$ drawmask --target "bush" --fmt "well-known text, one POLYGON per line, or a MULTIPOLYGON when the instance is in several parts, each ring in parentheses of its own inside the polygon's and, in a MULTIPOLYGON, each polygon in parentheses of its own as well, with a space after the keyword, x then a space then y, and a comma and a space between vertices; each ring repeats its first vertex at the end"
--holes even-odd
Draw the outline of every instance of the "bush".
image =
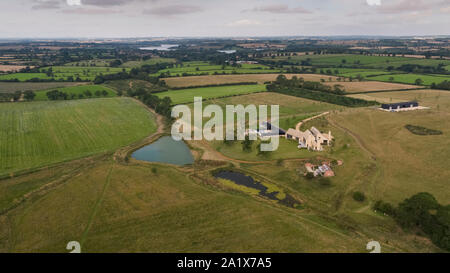
POLYGON ((357 191, 358 192, 354 192, 353 195, 353 199, 356 201, 361 202, 365 201, 366 198, 364 193, 357 191))
POLYGON ((331 184, 331 180, 329 178, 321 177, 319 179, 319 184, 323 186, 330 186, 331 184))
POLYGON ((380 200, 376 202, 373 208, 374 210, 378 211, 387 215, 394 216, 395 216, 396 212, 395 208, 390 204, 380 200))

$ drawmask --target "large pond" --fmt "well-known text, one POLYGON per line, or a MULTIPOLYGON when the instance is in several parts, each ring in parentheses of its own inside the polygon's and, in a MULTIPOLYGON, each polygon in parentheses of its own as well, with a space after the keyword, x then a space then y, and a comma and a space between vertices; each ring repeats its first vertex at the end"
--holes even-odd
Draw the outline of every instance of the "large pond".
POLYGON ((173 49, 179 46, 176 44, 163 44, 159 46, 143 47, 139 49, 144 50, 153 50, 162 51, 166 51, 175 50, 173 49))
POLYGON ((280 199, 277 191, 269 192, 268 191, 269 188, 260 182, 254 180, 251 176, 247 176, 241 173, 232 171, 221 171, 213 175, 217 178, 222 178, 234 182, 235 184, 255 189, 259 191, 259 195, 266 197, 272 200, 275 200, 284 205, 290 207, 297 208, 301 203, 288 194, 284 194, 284 198, 280 199))
POLYGON ((134 152, 132 155, 133 158, 144 161, 165 163, 177 165, 185 165, 194 163, 194 159, 187 145, 182 141, 175 141, 172 137, 168 136, 164 136, 155 142, 140 149, 134 152))

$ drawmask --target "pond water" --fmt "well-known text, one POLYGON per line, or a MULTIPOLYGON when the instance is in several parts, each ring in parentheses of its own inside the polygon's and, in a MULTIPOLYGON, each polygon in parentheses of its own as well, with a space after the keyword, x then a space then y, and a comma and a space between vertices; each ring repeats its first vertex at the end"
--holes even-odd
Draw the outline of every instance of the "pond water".
POLYGON ((165 163, 177 165, 185 165, 194 163, 194 159, 190 151, 188 146, 182 141, 175 141, 172 137, 168 136, 164 136, 155 142, 140 149, 134 152, 132 155, 133 158, 144 161, 165 163))
POLYGON ((238 52, 235 50, 218 50, 218 52, 228 54, 232 54, 238 52))
POLYGON ((159 46, 147 47, 143 47, 139 49, 142 50, 152 50, 163 51, 167 51, 174 50, 172 49, 179 46, 176 44, 163 44, 159 46))
POLYGON ((259 190, 259 195, 269 198, 269 199, 278 201, 280 203, 289 207, 297 207, 301 203, 295 199, 291 195, 285 194, 285 199, 279 199, 276 195, 280 192, 267 192, 268 187, 259 182, 254 180, 251 176, 247 176, 241 173, 232 171, 221 171, 213 175, 218 178, 226 179, 235 183, 235 184, 259 190))

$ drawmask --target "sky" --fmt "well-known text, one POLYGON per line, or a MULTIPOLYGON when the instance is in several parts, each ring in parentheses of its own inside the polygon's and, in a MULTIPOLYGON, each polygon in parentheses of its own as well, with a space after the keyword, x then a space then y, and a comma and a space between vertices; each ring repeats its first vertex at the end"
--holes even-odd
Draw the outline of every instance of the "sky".
POLYGON ((428 35, 450 35, 450 0, 0 0, 0 38, 117 38, 140 37, 223 37, 258 36, 310 36, 343 35, 376 35, 399 36, 428 35))

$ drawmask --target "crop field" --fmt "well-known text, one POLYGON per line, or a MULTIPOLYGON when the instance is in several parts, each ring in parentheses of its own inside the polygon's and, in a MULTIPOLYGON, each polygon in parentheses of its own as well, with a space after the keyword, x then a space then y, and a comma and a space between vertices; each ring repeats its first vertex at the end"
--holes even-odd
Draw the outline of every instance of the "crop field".
POLYGON ((29 90, 34 91, 45 90, 55 88, 60 88, 64 87, 73 86, 84 85, 85 83, 62 82, 46 82, 42 83, 20 82, 0 82, 0 93, 12 93, 16 91, 25 91, 29 90))
POLYGON ((63 92, 70 96, 76 96, 73 98, 79 98, 78 95, 83 95, 83 99, 88 97, 83 93, 87 91, 88 91, 92 93, 92 98, 98 97, 114 97, 116 96, 116 92, 111 89, 111 88, 101 85, 79 85, 77 86, 65 87, 61 88, 51 89, 39 91, 35 92, 36 94, 35 100, 39 101, 40 100, 48 100, 46 93, 50 91, 57 90, 61 92, 63 92), (98 96, 95 93, 98 91, 106 91, 107 95, 105 96, 102 94, 98 96))
POLYGON ((216 65, 212 65, 207 62, 186 62, 181 65, 177 65, 177 67, 165 69, 159 71, 152 76, 157 76, 163 73, 168 74, 172 76, 183 76, 183 74, 189 74, 193 75, 206 74, 212 75, 216 73, 219 74, 225 73, 226 74, 231 74, 236 73, 243 74, 248 73, 248 74, 271 73, 277 73, 283 71, 279 69, 271 69, 266 66, 258 64, 244 64, 240 67, 226 66, 216 65))
POLYGON ((136 141, 152 133, 155 129, 155 123, 152 114, 133 100, 128 98, 110 98, 104 99, 19 103, 0 103, 0 120, 3 128, 0 134, 0 175, 7 174, 26 169, 34 168, 58 162, 108 151, 136 141))
POLYGON ((265 85, 236 85, 234 86, 206 87, 202 88, 194 88, 177 90, 161 92, 156 94, 159 98, 167 97, 171 98, 173 104, 189 103, 194 101, 194 97, 202 97, 203 99, 207 99, 239 95, 252 93, 259 92, 265 92, 266 90, 265 85))
POLYGON ((151 59, 143 61, 129 61, 122 64, 121 67, 131 68, 135 67, 139 67, 143 65, 151 65, 159 63, 174 63, 176 60, 172 58, 151 58, 151 59))
MULTIPOLYGON (((242 74, 240 75, 217 75, 199 76, 179 77, 163 78, 167 85, 171 87, 187 87, 192 86, 213 85, 228 84, 233 83, 252 82, 256 82, 262 84, 269 81, 273 81, 277 78, 279 74, 242 74)), ((284 74, 289 79, 295 76, 302 78, 306 81, 312 81, 329 80, 330 76, 321 75, 315 74, 284 74)), ((331 76, 332 80, 336 82, 336 77, 331 76)))
POLYGON ((112 74, 120 72, 125 68, 96 67, 87 67, 65 66, 53 66, 53 75, 48 75, 43 71, 47 71, 51 67, 40 68, 41 73, 17 73, 2 75, 0 75, 0 80, 11 80, 16 79, 20 81, 27 81, 35 78, 47 80, 53 79, 56 80, 68 80, 69 77, 72 77, 75 81, 78 77, 84 81, 90 81, 94 80, 96 76, 103 74, 112 74))
POLYGON ((386 75, 371 77, 370 80, 374 80, 388 82, 396 82, 401 83, 414 84, 417 79, 421 79, 423 81, 423 85, 425 85, 429 86, 433 83, 437 84, 442 82, 446 80, 450 82, 450 76, 448 75, 431 75, 411 74, 394 74, 390 75, 386 75))
POLYGON ((325 83, 326 85, 333 86, 337 84, 343 86, 347 93, 356 93, 363 92, 380 91, 393 90, 414 89, 421 88, 420 86, 403 84, 391 83, 372 81, 367 81, 359 82, 353 81, 355 82, 341 82, 325 83))

